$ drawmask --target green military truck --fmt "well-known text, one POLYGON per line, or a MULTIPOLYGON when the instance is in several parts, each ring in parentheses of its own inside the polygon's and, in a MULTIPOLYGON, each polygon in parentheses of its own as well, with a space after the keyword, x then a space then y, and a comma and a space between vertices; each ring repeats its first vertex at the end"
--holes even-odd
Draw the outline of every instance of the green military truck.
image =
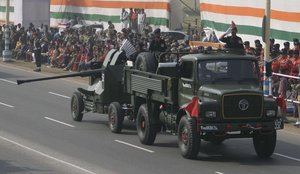
MULTIPOLYGON (((253 142, 256 153, 260 157, 268 157, 273 154, 276 143, 276 130, 283 128, 283 122, 277 115, 277 106, 276 101, 272 98, 264 97, 260 80, 260 73, 257 58, 241 54, 223 51, 212 51, 199 54, 190 54, 180 57, 179 63, 159 63, 156 73, 143 72, 139 70, 126 67, 124 71, 124 86, 125 92, 130 94, 132 99, 133 113, 139 138, 142 144, 150 145, 154 143, 157 132, 164 130, 177 134, 178 138, 178 144, 183 157, 188 158, 193 158, 197 157, 201 140, 210 141, 214 143, 220 143, 226 139, 231 138, 253 138, 253 142)), ((145 54, 137 59, 144 66, 151 64, 151 54, 145 54)))
MULTIPOLYGON (((263 93, 260 78, 260 73, 257 58, 229 51, 207 51, 197 54, 170 53, 165 55, 169 59, 177 55, 177 62, 167 62, 157 61, 151 53, 144 52, 137 55, 134 67, 127 64, 122 53, 116 50, 112 50, 105 59, 101 69, 75 74, 54 77, 50 79, 75 76, 90 76, 90 81, 88 89, 79 88, 71 98, 71 111, 73 120, 81 121, 84 113, 89 112, 103 113, 107 114, 111 131, 119 134, 122 130, 123 121, 125 117, 135 122, 139 139, 142 144, 151 145, 155 142, 156 134, 162 131, 169 132, 177 135, 179 148, 184 158, 192 159, 197 157, 201 140, 209 141, 215 143, 220 143, 229 138, 252 138, 255 150, 258 156, 264 158, 272 155, 276 145, 277 130, 283 128, 283 123, 281 118, 277 116, 277 103, 273 98, 265 97, 263 93)), ((46 80, 50 78, 29 80, 19 80, 18 84, 31 81, 46 80)))

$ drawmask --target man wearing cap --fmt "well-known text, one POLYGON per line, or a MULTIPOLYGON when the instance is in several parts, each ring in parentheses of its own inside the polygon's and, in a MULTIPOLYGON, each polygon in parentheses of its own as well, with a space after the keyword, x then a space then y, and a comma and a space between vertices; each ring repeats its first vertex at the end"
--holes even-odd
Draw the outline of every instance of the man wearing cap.
POLYGON ((256 50, 252 47, 250 47, 250 42, 249 41, 245 41, 244 43, 245 49, 245 53, 250 55, 254 55, 254 50, 256 50))
POLYGON ((293 50, 299 50, 300 48, 300 44, 298 39, 296 38, 294 38, 293 41, 294 46, 293 50))
POLYGON ((288 42, 284 42, 284 49, 283 47, 282 52, 284 50, 289 51, 290 49, 290 43, 288 42))
POLYGON ((244 49, 243 42, 241 38, 237 36, 237 32, 238 32, 236 25, 232 22, 231 26, 228 29, 219 39, 221 41, 225 43, 226 43, 225 47, 231 49, 244 49))
POLYGON ((161 38, 160 33, 160 29, 158 28, 154 30, 154 39, 150 42, 149 51, 154 52, 164 52, 167 48, 165 41, 161 38))
POLYGON ((255 56, 260 60, 263 60, 264 51, 263 47, 261 43, 257 43, 259 44, 256 44, 255 52, 255 56))

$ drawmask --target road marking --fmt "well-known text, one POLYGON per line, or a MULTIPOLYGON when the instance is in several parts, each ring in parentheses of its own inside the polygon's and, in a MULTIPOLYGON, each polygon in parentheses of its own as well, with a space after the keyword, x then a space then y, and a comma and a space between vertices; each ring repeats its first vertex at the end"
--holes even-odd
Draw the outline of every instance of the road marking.
POLYGON ((215 170, 215 174, 224 174, 224 173, 216 171, 215 170))
POLYGON ((75 126, 70 124, 59 121, 48 117, 44 117, 45 119, 59 123, 67 126, 72 127, 74 128, 75 126))
POLYGON ((0 105, 6 106, 12 108, 14 108, 14 106, 0 102, 0 105))
POLYGON ((50 94, 58 96, 69 99, 72 98, 61 94, 60 94, 52 92, 47 92, 50 94))
POLYGON ((0 136, 1 139, 18 146, 24 149, 27 149, 28 150, 36 153, 47 158, 51 159, 64 164, 75 168, 90 174, 97 174, 93 172, 89 170, 88 170, 76 165, 65 161, 54 157, 42 152, 36 150, 21 144, 17 142, 4 137, 0 136))
POLYGON ((116 142, 126 145, 139 149, 150 153, 154 153, 154 151, 140 147, 126 142, 118 140, 115 140, 116 142))
POLYGON ((288 156, 278 153, 274 153, 275 155, 286 158, 292 160, 299 162, 300 162, 300 159, 299 159, 292 157, 288 156))
POLYGON ((1 78, 0 77, 0 81, 8 82, 9 83, 14 84, 18 84, 16 82, 8 80, 1 78))

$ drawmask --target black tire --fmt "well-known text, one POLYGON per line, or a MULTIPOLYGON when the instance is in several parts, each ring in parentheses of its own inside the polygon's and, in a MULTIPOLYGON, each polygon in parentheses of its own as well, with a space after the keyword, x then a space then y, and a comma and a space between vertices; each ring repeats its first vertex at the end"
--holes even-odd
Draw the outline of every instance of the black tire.
POLYGON ((84 108, 83 96, 82 95, 80 92, 74 92, 71 99, 71 114, 74 121, 82 121, 84 108))
POLYGON ((200 145, 201 140, 199 135, 197 131, 196 123, 196 119, 194 118, 188 119, 187 116, 183 116, 180 121, 179 123, 178 130, 178 145, 181 151, 181 153, 184 158, 191 159, 195 159, 197 156, 199 151, 200 145))
POLYGON ((109 105, 108 110, 109 125, 111 132, 116 133, 120 133, 122 129, 123 125, 124 115, 122 113, 121 109, 121 105, 117 102, 113 102, 109 105))
POLYGON ((157 64, 155 57, 149 52, 143 52, 139 54, 138 55, 135 62, 135 69, 142 71, 155 73, 156 72, 157 64))
POLYGON ((265 133, 255 132, 253 136, 253 142, 256 153, 260 158, 267 158, 271 156, 274 152, 276 144, 277 138, 277 134, 276 130, 273 130, 273 131, 269 133, 265 133))
POLYGON ((156 136, 157 131, 157 127, 156 125, 152 123, 152 117, 149 117, 147 105, 145 104, 144 104, 140 106, 138 111, 137 116, 136 124, 138 136, 141 143, 147 145, 151 145, 154 143, 156 136))

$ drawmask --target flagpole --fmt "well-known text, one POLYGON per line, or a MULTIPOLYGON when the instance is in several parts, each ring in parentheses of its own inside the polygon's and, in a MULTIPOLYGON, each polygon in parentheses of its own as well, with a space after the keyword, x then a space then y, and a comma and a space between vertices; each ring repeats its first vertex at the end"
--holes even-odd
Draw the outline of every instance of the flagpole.
POLYGON ((264 93, 265 95, 269 95, 273 93, 269 90, 269 84, 270 86, 269 80, 266 75, 266 63, 269 62, 270 48, 270 20, 271 4, 271 0, 266 0, 265 18, 264 29, 264 39, 265 43, 264 52, 264 79, 263 87, 264 93))

